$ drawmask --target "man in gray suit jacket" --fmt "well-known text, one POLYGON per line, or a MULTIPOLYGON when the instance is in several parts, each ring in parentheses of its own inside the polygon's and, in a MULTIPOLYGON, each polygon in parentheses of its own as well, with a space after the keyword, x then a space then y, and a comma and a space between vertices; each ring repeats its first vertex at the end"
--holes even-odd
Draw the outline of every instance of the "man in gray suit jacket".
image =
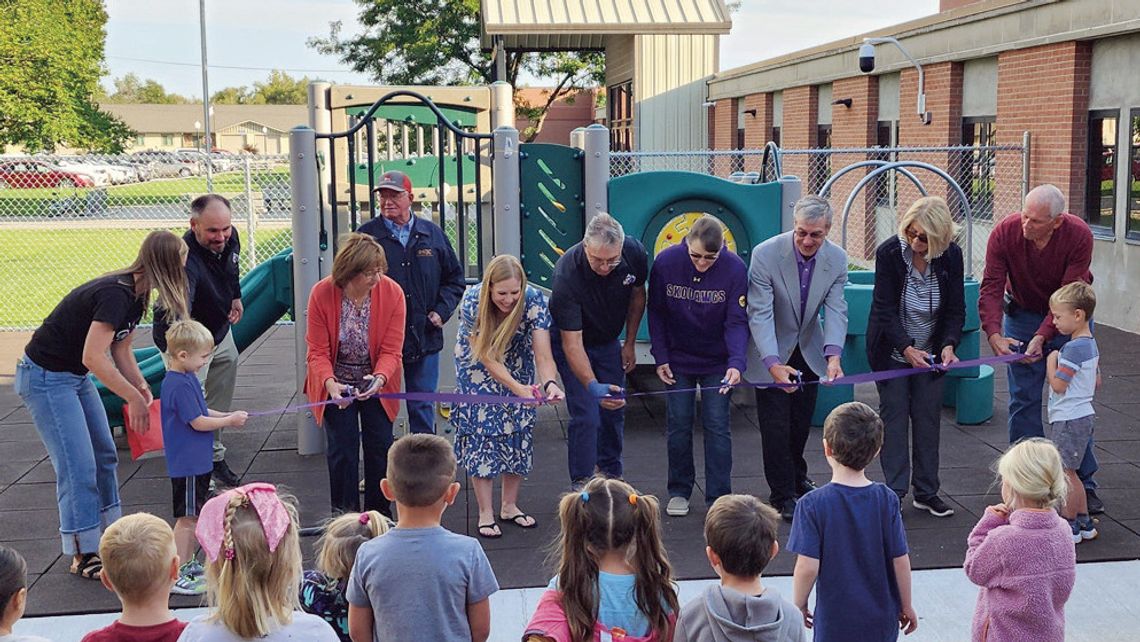
MULTIPOLYGON (((847 277, 847 256, 844 250, 827 240, 833 216, 828 201, 818 196, 806 196, 794 205, 794 229, 763 242, 753 250, 749 272, 748 313, 752 340, 746 379, 758 383, 818 382, 822 374, 828 381, 843 376, 840 359, 847 331, 847 310, 843 292, 847 277)), ((818 391, 814 384, 796 388, 756 388, 757 413, 761 432, 765 475, 771 491, 769 501, 786 521, 792 521, 797 498, 816 487, 807 475, 807 465, 803 456, 818 391)))

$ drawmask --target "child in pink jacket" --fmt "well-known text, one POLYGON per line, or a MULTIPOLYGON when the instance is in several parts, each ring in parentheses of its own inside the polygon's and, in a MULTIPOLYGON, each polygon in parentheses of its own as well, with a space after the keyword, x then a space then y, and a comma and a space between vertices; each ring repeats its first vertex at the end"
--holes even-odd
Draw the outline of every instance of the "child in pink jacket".
POLYGON ((972 640, 977 641, 1063 642, 1064 638, 1064 607, 1075 582, 1075 550, 1069 525, 1053 508, 1066 496, 1067 484, 1059 453, 1053 443, 1040 437, 1015 443, 999 460, 998 471, 1001 477, 1003 503, 990 506, 970 534, 964 567, 968 578, 980 588, 972 624, 972 640))

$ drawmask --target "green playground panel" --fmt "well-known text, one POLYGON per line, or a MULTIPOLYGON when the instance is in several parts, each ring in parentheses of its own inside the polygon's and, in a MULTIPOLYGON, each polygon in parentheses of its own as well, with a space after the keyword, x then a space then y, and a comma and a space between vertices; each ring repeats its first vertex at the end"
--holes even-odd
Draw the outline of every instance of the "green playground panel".
POLYGON ((811 426, 822 426, 828 414, 836 407, 844 403, 854 401, 854 385, 819 385, 817 400, 811 421, 811 426))
MULTIPOLYGON (((651 265, 658 236, 667 225, 688 213, 699 212, 714 215, 727 227, 732 236, 737 252, 748 264, 753 246, 781 232, 781 187, 779 183, 742 184, 703 174, 679 171, 657 171, 631 174, 610 180, 608 184, 609 212, 621 223, 626 233, 639 239, 646 247, 651 265)), ((638 340, 648 341, 647 320, 643 318, 638 334, 638 340)), ((681 239, 669 239, 673 244, 681 239)))
MULTIPOLYGON (((980 358, 980 333, 978 330, 963 332, 962 338, 955 352, 960 360, 970 360, 980 358)), ((947 376, 953 378, 970 378, 980 376, 980 365, 968 368, 958 368, 948 371, 947 376)))
POLYGON ((520 193, 522 261, 528 280, 542 287, 550 288, 554 265, 564 252, 582 239, 584 232, 584 168, 582 151, 567 146, 537 143, 519 144, 520 172, 520 193))
MULTIPOLYGON (((386 171, 397 170, 407 174, 413 185, 418 190, 439 187, 439 165, 437 156, 422 156, 424 157, 378 161, 373 164, 374 183, 386 171)), ((453 186, 458 184, 457 161, 455 156, 444 156, 444 174, 446 183, 453 186)), ((474 184, 476 165, 473 155, 463 155, 463 178, 465 184, 474 184)), ((355 185, 368 185, 368 162, 356 163, 355 185)))
MULTIPOLYGON (((438 126, 438 117, 430 108, 421 104, 402 104, 394 103, 383 105, 376 110, 373 117, 377 121, 385 121, 434 126, 438 126)), ((476 121, 478 110, 473 107, 469 108, 436 105, 452 124, 460 128, 473 128, 477 126, 476 121)), ((345 114, 356 116, 362 115, 371 108, 371 104, 345 108, 345 114)), ((377 122, 378 127, 383 123, 377 122)))
POLYGON ((992 366, 982 365, 980 369, 980 376, 967 378, 955 378, 956 384, 955 405, 957 423, 964 425, 974 425, 984 423, 993 417, 994 383, 994 370, 992 366))

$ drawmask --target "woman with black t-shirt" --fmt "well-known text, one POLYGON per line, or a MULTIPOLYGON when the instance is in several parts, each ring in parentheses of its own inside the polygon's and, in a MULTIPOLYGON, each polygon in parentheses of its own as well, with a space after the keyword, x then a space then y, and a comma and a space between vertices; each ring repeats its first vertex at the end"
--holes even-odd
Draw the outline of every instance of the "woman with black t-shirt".
POLYGON ((152 289, 158 289, 160 302, 173 320, 187 316, 187 289, 184 265, 188 250, 182 239, 167 231, 153 231, 145 238, 135 261, 127 268, 98 277, 72 290, 38 327, 16 367, 15 386, 31 415, 55 469, 63 554, 73 555, 70 573, 97 580, 103 568, 97 552, 102 530, 121 516, 117 477, 117 455, 106 414, 89 372, 94 373, 109 389, 129 403, 129 419, 133 429, 146 431, 151 393, 134 357, 129 338, 148 305, 152 289))

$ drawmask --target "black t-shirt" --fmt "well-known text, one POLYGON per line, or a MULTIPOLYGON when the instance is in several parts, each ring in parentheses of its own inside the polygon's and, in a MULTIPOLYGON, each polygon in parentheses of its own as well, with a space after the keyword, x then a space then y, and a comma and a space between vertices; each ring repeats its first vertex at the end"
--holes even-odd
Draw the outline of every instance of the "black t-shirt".
POLYGON ((584 346, 595 346, 615 340, 624 328, 629 304, 633 290, 644 285, 648 271, 648 260, 646 251, 641 242, 626 235, 621 254, 621 263, 605 277, 599 276, 589 265, 581 242, 570 248, 557 262, 553 273, 552 290, 549 306, 557 330, 582 331, 584 346))
POLYGON ((84 375, 89 371, 82 361, 85 342, 92 322, 98 321, 110 324, 115 329, 114 342, 122 341, 131 333, 143 315, 143 301, 135 295, 133 278, 128 275, 98 277, 78 287, 65 296, 34 333, 24 352, 31 360, 46 370, 84 375))

